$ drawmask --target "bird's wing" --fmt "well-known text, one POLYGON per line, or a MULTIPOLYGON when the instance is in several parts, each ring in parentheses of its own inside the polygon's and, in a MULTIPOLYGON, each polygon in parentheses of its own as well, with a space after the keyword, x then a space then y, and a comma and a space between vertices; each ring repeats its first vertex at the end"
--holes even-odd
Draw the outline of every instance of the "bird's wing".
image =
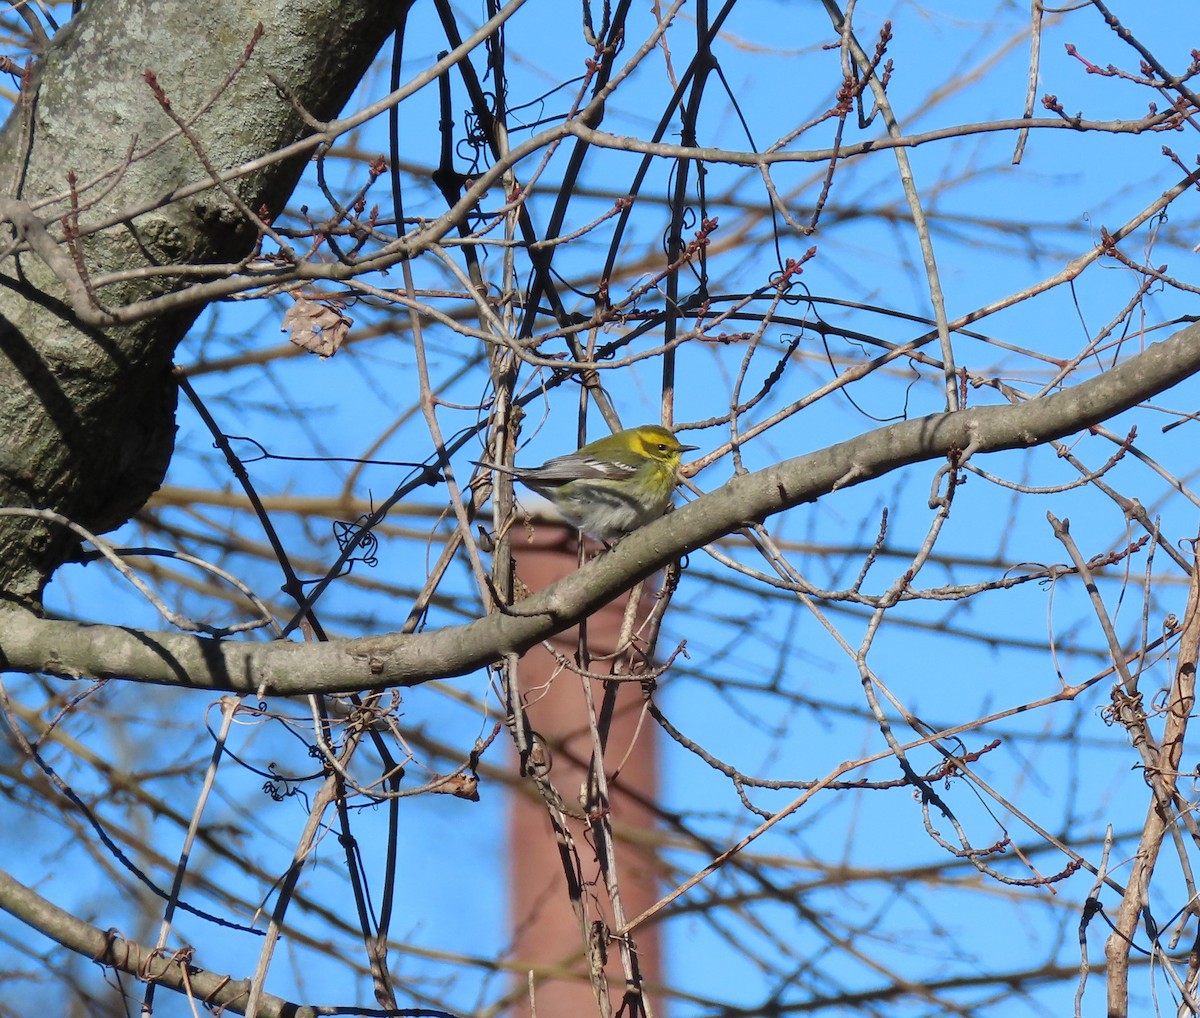
POLYGON ((638 470, 635 465, 615 460, 586 457, 572 454, 548 460, 543 466, 516 471, 516 476, 524 481, 547 486, 556 486, 579 480, 625 480, 638 470))

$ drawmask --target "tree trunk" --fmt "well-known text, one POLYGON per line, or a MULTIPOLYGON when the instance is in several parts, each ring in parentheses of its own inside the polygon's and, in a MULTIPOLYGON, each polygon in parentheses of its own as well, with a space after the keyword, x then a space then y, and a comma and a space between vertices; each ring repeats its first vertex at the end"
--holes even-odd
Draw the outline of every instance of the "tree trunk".
MULTIPOLYGON (((179 276, 159 275, 123 281, 91 293, 92 316, 80 308, 87 281, 111 272, 155 266, 233 262, 251 253, 261 234, 244 209, 269 219, 280 212, 307 162, 306 152, 177 201, 178 190, 212 178, 195 149, 199 147, 212 170, 224 171, 275 151, 309 133, 294 105, 280 96, 268 75, 284 83, 296 103, 320 120, 338 113, 406 6, 385 0, 136 0, 95 0, 55 38, 30 75, 22 101, 0 134, 0 216, 10 222, 20 250, 4 244, 0 264, 0 506, 51 508, 95 532, 113 529, 136 512, 161 481, 173 449, 176 390, 170 372, 174 349, 202 308, 189 302, 142 320, 113 326, 95 303, 111 309, 179 290, 179 276), (163 109, 163 99, 187 123, 194 142, 183 136, 163 109), (261 20, 265 30, 238 71, 261 20), (163 90, 156 98, 148 70, 163 90)), ((52 571, 70 555, 75 540, 60 524, 3 516, 0 520, 0 596, 36 607, 52 571)))

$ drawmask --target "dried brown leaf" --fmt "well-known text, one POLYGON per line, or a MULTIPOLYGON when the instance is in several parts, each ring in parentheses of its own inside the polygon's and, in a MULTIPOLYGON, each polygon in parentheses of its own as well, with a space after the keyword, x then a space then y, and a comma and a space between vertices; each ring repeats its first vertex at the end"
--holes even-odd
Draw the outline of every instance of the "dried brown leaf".
POLYGON ((342 305, 335 301, 316 301, 301 297, 294 297, 295 303, 284 315, 281 330, 291 330, 289 338, 291 342, 325 359, 336 353, 347 337, 354 320, 343 314, 342 305))

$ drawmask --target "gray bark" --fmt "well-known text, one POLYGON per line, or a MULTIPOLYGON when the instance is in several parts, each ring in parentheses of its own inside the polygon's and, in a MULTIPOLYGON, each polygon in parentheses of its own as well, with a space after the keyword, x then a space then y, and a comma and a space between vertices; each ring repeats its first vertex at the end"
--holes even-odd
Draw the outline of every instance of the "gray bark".
MULTIPOLYGON (((67 173, 78 179, 82 260, 88 276, 155 265, 232 262, 250 253, 259 234, 228 194, 214 187, 182 200, 171 200, 178 190, 211 177, 187 139, 178 134, 144 77, 152 70, 174 110, 187 121, 217 96, 193 127, 213 168, 229 169, 295 142, 309 130, 267 77, 272 73, 311 115, 327 120, 340 110, 407 5, 384 0, 93 0, 39 61, 24 100, 0 133, 0 213, 26 248, 0 247, 0 328, 0 505, 54 509, 95 532, 114 528, 138 510, 160 482, 173 449, 175 388, 170 372, 174 349, 202 308, 185 306, 137 323, 107 327, 99 310, 89 326, 79 317, 78 277, 72 306, 71 276, 76 264, 63 241, 62 217, 72 215, 67 173), (243 56, 260 20, 266 29, 245 67, 222 89, 243 56), (130 217, 158 199, 158 207, 130 217)), ((52 572, 71 552, 71 534, 51 523, 0 519, 0 598, 35 607, 52 572)), ((242 176, 229 186, 250 210, 278 214, 304 168, 305 155, 242 176)), ((178 278, 158 277, 119 283, 95 294, 101 305, 112 308, 177 290, 178 278)))
POLYGON ((28 612, 0 610, 0 669, 47 673, 71 678, 104 677, 260 695, 346 692, 402 686, 464 674, 531 647, 568 628, 675 559, 755 521, 915 463, 1029 447, 1061 438, 1099 423, 1200 372, 1200 325, 1192 325, 1102 374, 1063 391, 1015 405, 985 406, 888 425, 841 443, 743 475, 633 533, 562 580, 504 610, 463 625, 417 634, 383 634, 326 643, 252 642, 38 619, 28 612))

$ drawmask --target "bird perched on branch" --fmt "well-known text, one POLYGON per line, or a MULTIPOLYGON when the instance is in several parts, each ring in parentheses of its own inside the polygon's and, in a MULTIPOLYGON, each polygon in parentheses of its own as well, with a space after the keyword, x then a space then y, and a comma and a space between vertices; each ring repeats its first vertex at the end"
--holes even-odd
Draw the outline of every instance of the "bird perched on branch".
POLYGON ((681 444, 674 434, 659 425, 644 425, 615 433, 587 444, 572 454, 556 457, 537 467, 512 468, 484 461, 477 465, 508 474, 551 501, 571 524, 606 544, 663 515, 671 504, 683 453, 699 447, 681 444))

